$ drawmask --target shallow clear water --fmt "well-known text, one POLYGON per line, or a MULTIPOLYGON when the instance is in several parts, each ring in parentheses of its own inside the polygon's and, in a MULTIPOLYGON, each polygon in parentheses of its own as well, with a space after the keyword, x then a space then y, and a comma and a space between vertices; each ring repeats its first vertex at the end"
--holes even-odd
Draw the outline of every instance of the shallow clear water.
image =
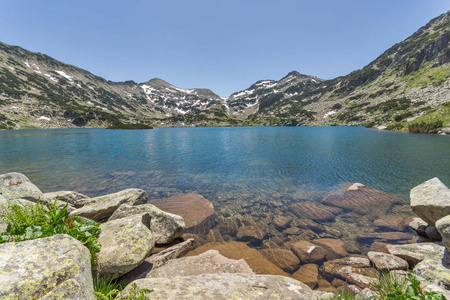
POLYGON ((146 189, 151 197, 160 197, 176 193, 197 192, 214 201, 225 199, 243 200, 247 198, 268 199, 317 200, 344 182, 358 182, 399 196, 407 202, 409 189, 433 177, 439 177, 445 184, 450 185, 450 136, 418 135, 381 131, 356 127, 306 127, 266 128, 157 128, 153 130, 117 131, 98 129, 69 129, 4 131, 0 132, 0 173, 20 172, 26 175, 45 192, 60 190, 74 190, 93 196, 133 187, 146 189))

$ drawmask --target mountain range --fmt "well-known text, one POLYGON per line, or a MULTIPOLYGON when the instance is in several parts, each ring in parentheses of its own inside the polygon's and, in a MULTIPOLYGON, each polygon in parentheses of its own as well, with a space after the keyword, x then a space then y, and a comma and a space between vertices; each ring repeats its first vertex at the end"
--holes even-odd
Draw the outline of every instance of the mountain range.
POLYGON ((141 84, 133 81, 117 82, 108 81, 85 70, 63 63, 44 54, 29 51, 16 46, 11 46, 0 42, 0 129, 82 127, 103 127, 125 123, 142 123, 157 126, 273 126, 386 124, 411 120, 450 101, 450 11, 432 20, 405 40, 394 45, 362 69, 331 80, 326 80, 292 71, 280 80, 259 80, 247 89, 234 93, 227 98, 222 98, 208 89, 180 89, 157 77, 141 84))

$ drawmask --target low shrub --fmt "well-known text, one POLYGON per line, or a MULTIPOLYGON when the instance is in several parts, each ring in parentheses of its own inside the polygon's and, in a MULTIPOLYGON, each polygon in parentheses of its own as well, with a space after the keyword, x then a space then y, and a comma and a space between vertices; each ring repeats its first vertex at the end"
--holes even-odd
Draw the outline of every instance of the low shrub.
POLYGON ((409 123, 408 124, 408 131, 412 133, 437 133, 439 129, 443 127, 443 120, 441 119, 436 119, 432 120, 423 120, 413 121, 409 123))

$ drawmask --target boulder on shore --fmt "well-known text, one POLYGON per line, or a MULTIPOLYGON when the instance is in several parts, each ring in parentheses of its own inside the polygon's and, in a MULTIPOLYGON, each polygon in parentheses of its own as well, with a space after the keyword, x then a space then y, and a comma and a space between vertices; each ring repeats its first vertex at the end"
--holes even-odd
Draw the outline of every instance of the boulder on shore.
POLYGON ((4 197, 7 200, 17 199, 20 198, 36 202, 43 196, 42 192, 24 175, 20 173, 8 173, 0 175, 0 196, 4 197))
POLYGON ((69 214, 72 216, 81 216, 90 219, 98 221, 102 221, 108 219, 115 211, 118 207, 124 204, 133 205, 137 205, 146 203, 148 199, 147 193, 143 190, 139 189, 127 189, 119 192, 98 197, 91 199, 91 203, 73 211, 69 214))
POLYGON ((414 213, 430 225, 435 226, 436 221, 450 214, 450 189, 445 186, 439 179, 435 177, 413 188, 410 193, 411 203, 411 207, 414 213))
POLYGON ((409 264, 403 259, 394 255, 380 252, 374 252, 370 251, 367 255, 369 259, 374 265, 377 269, 382 271, 399 270, 406 270, 409 266, 409 264))
POLYGON ((185 227, 185 223, 182 217, 177 215, 165 212, 151 204, 146 204, 133 206, 124 204, 117 209, 109 219, 109 221, 126 217, 142 213, 148 213, 151 218, 150 230, 151 230, 156 244, 166 244, 171 243, 175 239, 183 236, 185 227))
POLYGON ((183 218, 186 225, 186 232, 196 234, 207 234, 209 230, 214 225, 216 214, 212 203, 199 194, 192 193, 190 194, 184 194, 151 201, 151 204, 166 212, 181 216, 183 218))
POLYGON ((150 230, 150 215, 146 213, 142 214, 120 219, 109 221, 100 226, 101 232, 98 241, 102 246, 98 256, 98 266, 97 270, 100 277, 107 280, 111 280, 119 277, 132 270, 143 262, 145 258, 149 256, 154 247, 154 242, 152 234, 150 230))
POLYGON ((41 298, 48 299, 95 299, 94 294, 91 270, 91 256, 88 249, 77 240, 67 235, 57 235, 43 238, 15 243, 5 243, 0 245, 0 299, 37 299, 41 298))
POLYGON ((67 203, 75 208, 80 208, 91 203, 93 201, 89 197, 83 194, 77 192, 69 191, 58 191, 56 192, 44 193, 41 199, 42 200, 46 202, 52 203, 57 199, 60 201, 67 203))
POLYGON ((146 295, 156 299, 213 299, 217 300, 240 299, 259 299, 263 300, 274 299, 297 299, 314 300, 318 299, 317 295, 306 285, 294 279, 283 276, 269 275, 239 274, 224 273, 222 274, 207 274, 195 276, 190 276, 170 278, 148 278, 137 280, 131 283, 123 291, 125 297, 135 283, 137 289, 151 289, 154 291, 146 295))

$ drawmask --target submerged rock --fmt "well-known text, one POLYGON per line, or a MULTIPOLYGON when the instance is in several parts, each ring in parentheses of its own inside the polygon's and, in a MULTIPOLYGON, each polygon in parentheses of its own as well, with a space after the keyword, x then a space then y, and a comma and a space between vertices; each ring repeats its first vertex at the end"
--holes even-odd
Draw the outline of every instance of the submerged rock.
POLYGON ((268 275, 240 274, 225 274, 207 274, 195 276, 190 276, 170 278, 149 278, 137 280, 133 282, 124 289, 124 295, 128 294, 133 284, 136 284, 137 289, 153 289, 152 293, 146 295, 156 299, 213 299, 218 300, 241 299, 259 299, 263 300, 274 299, 297 299, 314 300, 318 299, 317 295, 306 285, 294 279, 282 276, 268 275))
POLYGON ((156 244, 166 244, 170 243, 175 239, 183 236, 185 228, 185 223, 182 217, 177 215, 165 212, 151 204, 146 204, 133 206, 124 204, 117 209, 109 219, 109 220, 113 220, 122 218, 142 213, 148 213, 151 218, 151 230, 156 244))
POLYGON ((410 193, 411 203, 411 207, 414 213, 430 225, 434 226, 436 221, 450 214, 450 189, 445 186, 438 178, 433 178, 413 188, 410 193))
POLYGON ((312 243, 307 241, 297 241, 299 242, 292 243, 290 246, 291 249, 299 259, 300 259, 301 263, 310 263, 319 262, 325 259, 325 255, 327 254, 326 250, 321 246, 312 243))
POLYGON ((183 194, 177 196, 151 201, 151 203, 163 211, 178 215, 182 217, 186 225, 186 232, 197 234, 207 234, 215 222, 216 214, 213 204, 202 196, 198 194, 183 194))
POLYGON ((259 227, 251 226, 243 226, 241 227, 240 227, 237 233, 237 238, 240 240, 247 242, 254 243, 254 244, 261 243, 264 238, 265 234, 259 227))
POLYGON ((154 247, 154 242, 152 234, 150 230, 150 217, 148 213, 142 214, 120 219, 109 221, 100 226, 101 232, 98 241, 102 246, 98 256, 98 273, 101 278, 108 280, 117 278, 125 274, 141 264, 145 258, 149 256, 154 247))
POLYGON ((297 269, 300 263, 299 259, 291 250, 287 249, 264 249, 258 251, 270 261, 285 271, 291 273, 297 269))
POLYGON ((318 266, 315 264, 307 264, 302 266, 301 266, 299 270, 295 272, 292 276, 293 278, 302 282, 308 286, 312 289, 313 289, 318 285, 319 275, 318 270, 318 266))
POLYGON ((330 205, 344 209, 351 210, 363 215, 368 215, 381 216, 385 215, 392 205, 396 203, 401 203, 401 199, 387 193, 367 186, 359 185, 355 188, 355 184, 330 193, 322 202, 324 204, 330 205))
POLYGON ((9 173, 0 175, 0 195, 7 200, 17 199, 20 198, 36 202, 43 196, 42 192, 24 175, 20 173, 9 173))
POLYGON ((220 254, 228 258, 233 259, 244 259, 253 271, 258 274, 268 274, 290 276, 276 265, 271 262, 264 257, 258 250, 251 248, 246 244, 241 242, 237 242, 231 241, 232 242, 218 243, 212 243, 206 244, 195 249, 187 254, 187 256, 197 255, 206 251, 212 249, 218 250, 220 254))
POLYGON ((48 299, 95 299, 94 294, 91 270, 91 256, 88 249, 77 240, 67 235, 57 235, 49 237, 16 243, 5 243, 0 245, 0 299, 37 299, 41 298, 48 299))
POLYGON ((321 221, 334 219, 336 215, 338 215, 342 210, 336 207, 332 207, 315 203, 310 201, 305 201, 297 203, 290 205, 296 215, 302 219, 310 219, 316 221, 321 221))
POLYGON ((140 189, 128 189, 115 193, 93 198, 91 203, 80 208, 70 213, 71 216, 80 216, 88 218, 93 220, 100 221, 107 219, 113 214, 118 207, 124 204, 133 205, 137 205, 146 203, 148 199, 147 195, 145 191, 140 189))
POLYGON ((237 260, 229 259, 223 256, 216 250, 209 250, 198 255, 180 258, 169 261, 161 267, 154 269, 147 274, 146 278, 153 278, 158 277, 171 278, 181 276, 194 276, 204 274, 235 273, 255 274, 243 259, 237 260))

